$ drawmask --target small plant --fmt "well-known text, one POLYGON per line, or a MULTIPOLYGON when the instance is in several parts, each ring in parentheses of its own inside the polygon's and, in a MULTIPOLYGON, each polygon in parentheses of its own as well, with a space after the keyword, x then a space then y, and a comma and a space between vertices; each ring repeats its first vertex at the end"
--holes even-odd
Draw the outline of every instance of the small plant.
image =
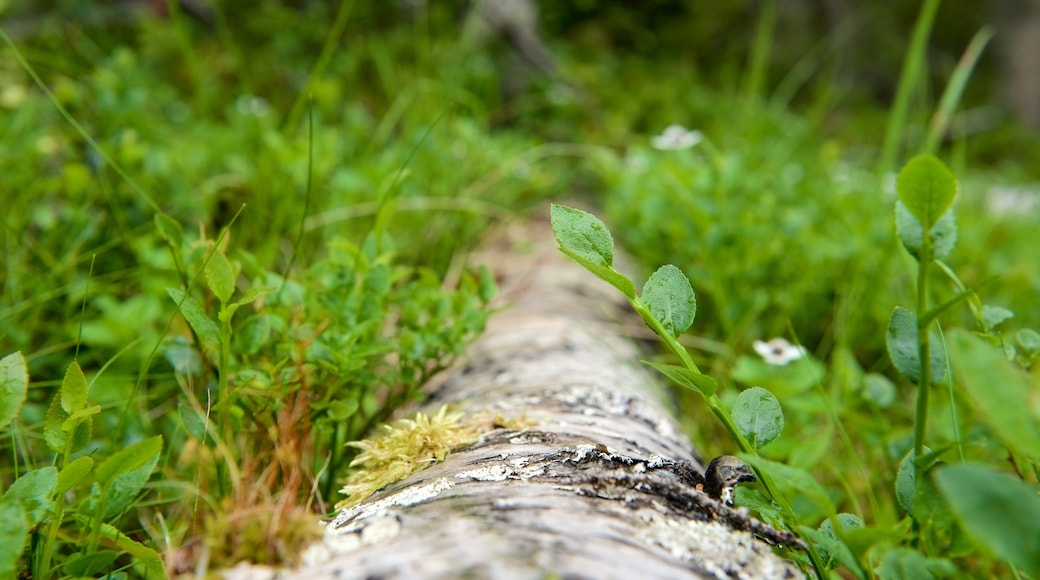
MULTIPOLYGON (((553 232, 562 252, 623 293, 633 308, 679 361, 680 365, 644 362, 678 385, 700 394, 739 448, 742 458, 754 469, 767 494, 767 498, 778 507, 765 511, 776 522, 803 535, 798 516, 772 475, 779 474, 787 481, 807 482, 812 478, 806 473, 759 457, 758 450, 778 437, 783 427, 783 414, 779 403, 773 395, 763 388, 755 387, 742 392, 731 414, 717 394, 718 384, 715 379, 701 372, 687 350, 677 339, 692 325, 696 312, 696 298, 688 278, 674 265, 665 265, 652 274, 643 287, 642 293, 637 295, 632 281, 613 268, 614 243, 611 233, 598 218, 582 210, 554 204, 551 209, 553 232)), ((809 557, 817 574, 822 576, 824 565, 815 545, 809 543, 809 557)), ((833 511, 833 506, 824 493, 816 496, 833 511)))
MULTIPOLYGON (((129 555, 130 566, 143 578, 160 579, 165 577, 164 566, 159 554, 112 525, 132 506, 153 472, 162 450, 162 437, 147 438, 130 445, 96 463, 92 452, 82 453, 92 436, 92 420, 102 410, 88 401, 89 384, 78 363, 74 360, 69 366, 64 379, 48 410, 44 427, 44 441, 56 456, 58 465, 32 469, 19 475, 0 497, 0 517, 4 523, 0 548, 0 577, 14 577, 22 569, 19 562, 28 546, 25 567, 33 578, 48 579, 62 574, 78 577, 104 575, 126 576, 127 565, 123 560, 129 555)), ((0 429, 9 428, 21 409, 28 385, 27 362, 19 352, 0 359, 0 429)))
MULTIPOLYGON (((933 452, 923 445, 928 408, 928 386, 946 376, 946 356, 937 334, 929 328, 946 309, 974 294, 966 289, 934 308, 927 307, 927 268, 951 250, 957 232, 950 212, 954 189, 953 175, 934 157, 925 156, 911 161, 900 175, 896 215, 900 240, 920 262, 918 311, 924 316, 897 307, 888 332, 889 351, 896 368, 919 387, 914 446, 902 462, 896 480, 895 496, 914 524, 905 522, 892 526, 869 526, 857 515, 838 512, 830 493, 805 470, 762 458, 757 451, 779 437, 785 424, 780 403, 770 391, 756 385, 739 393, 730 412, 720 401, 716 379, 703 374, 677 339, 693 322, 697 302, 688 279, 678 268, 667 265, 654 272, 637 296, 633 282, 613 268, 613 239, 605 225, 589 213, 559 205, 552 206, 553 231, 562 252, 622 292, 647 325, 682 364, 646 363, 680 386, 700 394, 741 451, 741 457, 754 468, 764 488, 765 497, 752 490, 740 490, 738 502, 757 511, 764 518, 798 533, 809 546, 807 562, 819 578, 841 564, 857 577, 944 577, 957 572, 952 558, 971 554, 971 546, 961 528, 979 545, 1033 575, 1040 561, 1030 543, 1040 536, 1040 499, 1027 483, 988 467, 966 463, 944 467, 939 457, 951 447, 933 452), (786 493, 815 505, 824 522, 816 529, 803 525, 786 493)), ((992 347, 966 332, 953 332, 950 350, 966 362, 957 368, 963 383, 1011 453, 1025 457, 1036 476, 1040 434, 1036 427, 1040 414, 1029 401, 1036 386, 992 347), (1001 398, 984 390, 998 380, 1001 398)), ((743 359, 732 374, 746 380, 760 377, 797 393, 820 383, 824 374, 804 349, 776 340, 755 345, 765 359, 764 368, 743 359), (788 372, 767 372, 770 365, 788 372)), ((943 269, 960 288, 964 287, 947 266, 943 269)), ((980 331, 992 327, 980 319, 980 331)))
POLYGON ((1013 313, 1007 310, 980 304, 974 289, 968 289, 944 260, 953 249, 958 235, 952 206, 957 188, 954 176, 941 161, 927 153, 910 160, 901 171, 897 183, 899 198, 895 207, 896 228, 903 246, 914 258, 918 265, 916 312, 896 306, 887 331, 888 352, 895 368, 918 389, 913 447, 902 462, 896 481, 896 497, 913 521, 921 552, 955 554, 964 549, 957 523, 980 545, 1031 575, 1040 574, 1040 556, 1034 541, 1040 537, 1040 498, 1018 472, 1018 479, 980 464, 965 463, 964 445, 958 424, 957 403, 946 368, 952 363, 965 390, 1001 443, 1007 448, 1013 466, 1017 457, 1024 458, 1035 476, 1040 475, 1040 408, 1032 404, 1038 384, 1011 362, 1017 352, 994 328, 1013 313), (925 444, 929 414, 929 394, 934 384, 950 382, 951 418, 959 464, 945 467, 940 458, 952 449, 948 444, 933 453, 925 444), (971 304, 979 328, 976 335, 957 329, 950 333, 949 352, 937 329, 939 316, 963 300, 971 304), (931 308, 929 283, 932 267, 942 272, 959 292, 931 308), (993 347, 1004 345, 1003 352, 993 347))

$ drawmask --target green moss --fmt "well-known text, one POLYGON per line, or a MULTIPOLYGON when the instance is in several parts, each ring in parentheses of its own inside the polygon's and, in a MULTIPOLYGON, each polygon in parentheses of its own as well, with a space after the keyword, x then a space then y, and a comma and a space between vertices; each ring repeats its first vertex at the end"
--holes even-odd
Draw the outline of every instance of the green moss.
POLYGON ((465 416, 463 412, 449 411, 448 406, 443 406, 433 415, 420 412, 413 418, 382 425, 380 434, 374 438, 348 443, 362 451, 351 463, 351 471, 346 484, 340 491, 349 497, 336 505, 337 509, 354 505, 381 489, 433 464, 444 460, 451 451, 465 448, 477 442, 482 434, 499 427, 520 430, 531 425, 524 419, 505 420, 501 417, 490 418, 486 415, 465 416))

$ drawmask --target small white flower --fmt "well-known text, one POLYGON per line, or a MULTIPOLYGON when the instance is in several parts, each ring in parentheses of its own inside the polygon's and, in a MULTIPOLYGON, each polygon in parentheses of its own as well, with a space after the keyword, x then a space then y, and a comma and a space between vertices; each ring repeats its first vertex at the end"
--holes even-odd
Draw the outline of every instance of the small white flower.
POLYGON ((665 128, 662 134, 652 137, 652 145, 655 149, 662 150, 680 150, 692 148, 702 140, 703 136, 700 131, 692 130, 688 130, 680 125, 674 124, 665 128))
POLYGON ((768 364, 780 366, 784 366, 803 357, 808 353, 805 347, 792 345, 782 338, 775 338, 767 342, 757 340, 752 344, 755 350, 768 364))

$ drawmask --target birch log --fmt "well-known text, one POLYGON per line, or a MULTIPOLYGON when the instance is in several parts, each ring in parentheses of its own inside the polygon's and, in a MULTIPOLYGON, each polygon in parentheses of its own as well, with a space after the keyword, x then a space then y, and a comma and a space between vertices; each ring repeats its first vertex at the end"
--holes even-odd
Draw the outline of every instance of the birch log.
POLYGON ((428 411, 450 403, 469 413, 490 413, 511 418, 524 417, 537 426, 522 432, 499 430, 488 433, 481 441, 341 512, 327 527, 323 544, 310 554, 311 563, 283 577, 313 580, 321 578, 799 578, 801 572, 754 535, 758 522, 695 489, 703 467, 686 437, 660 400, 659 381, 640 365, 638 347, 618 333, 617 319, 629 316, 627 305, 612 289, 557 252, 547 219, 511 229, 511 234, 480 259, 494 267, 508 307, 492 319, 484 336, 471 347, 466 363, 452 372, 429 396, 428 411))

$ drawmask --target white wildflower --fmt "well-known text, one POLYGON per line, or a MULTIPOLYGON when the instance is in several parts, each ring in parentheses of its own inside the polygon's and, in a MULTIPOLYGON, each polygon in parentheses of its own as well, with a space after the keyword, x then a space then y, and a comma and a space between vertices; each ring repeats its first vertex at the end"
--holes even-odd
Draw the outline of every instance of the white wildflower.
POLYGON ((680 150, 692 148, 699 143, 703 138, 701 131, 689 130, 680 125, 674 124, 665 128, 661 134, 653 137, 652 141, 652 145, 655 149, 662 150, 680 150))
POLYGON ((780 366, 785 366, 791 362, 804 357, 807 353, 806 347, 792 345, 782 338, 775 338, 767 342, 757 340, 752 344, 755 350, 768 364, 780 366))

